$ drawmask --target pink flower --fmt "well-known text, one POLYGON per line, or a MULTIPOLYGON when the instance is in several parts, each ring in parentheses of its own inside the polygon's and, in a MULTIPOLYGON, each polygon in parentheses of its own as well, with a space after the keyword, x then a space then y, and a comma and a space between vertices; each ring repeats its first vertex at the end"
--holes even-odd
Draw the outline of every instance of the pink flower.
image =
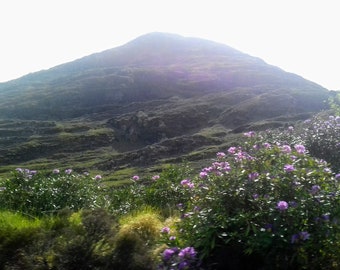
POLYGON ((284 145, 281 147, 281 151, 284 153, 290 153, 291 151, 291 147, 288 145, 284 145))
POLYGON ((102 178, 102 176, 101 175, 97 175, 93 178, 96 180, 101 180, 102 178))
POLYGON ((55 174, 59 174, 60 172, 60 170, 58 169, 53 169, 52 173, 55 174))
POLYGON ((208 175, 209 174, 205 171, 201 171, 199 175, 201 179, 202 178, 206 178, 208 175))
POLYGON ((217 158, 222 158, 226 156, 227 155, 223 152, 219 152, 215 155, 217 155, 217 158))
POLYGON ((288 203, 285 201, 279 201, 277 204, 277 208, 281 211, 287 210, 288 208, 288 203))
POLYGON ((191 181, 189 179, 185 179, 181 181, 181 185, 184 187, 193 188, 194 186, 193 182, 192 184, 191 181))
POLYGON ((271 144, 266 142, 267 143, 263 143, 264 148, 268 149, 269 148, 271 147, 271 144))
POLYGON ((227 150, 229 154, 235 154, 237 149, 236 147, 231 147, 227 150))
POLYGON ((304 154, 306 150, 304 146, 299 144, 298 144, 294 146, 295 150, 300 154, 304 154))
POLYGON ((291 172, 295 170, 294 166, 289 164, 285 164, 287 165, 284 165, 284 171, 287 172, 291 172))
POLYGON ((65 174, 71 174, 72 173, 72 169, 66 169, 65 172, 65 174))
POLYGON ((164 227, 161 229, 161 233, 168 234, 170 233, 170 228, 168 227, 164 227))
POLYGON ((141 178, 137 175, 134 175, 132 178, 133 181, 137 181, 141 178))
POLYGON ((243 134, 243 135, 250 138, 251 137, 255 137, 255 132, 254 131, 250 131, 243 134))
POLYGON ((152 175, 152 180, 155 181, 159 179, 161 177, 158 175, 154 175, 153 177, 152 175))

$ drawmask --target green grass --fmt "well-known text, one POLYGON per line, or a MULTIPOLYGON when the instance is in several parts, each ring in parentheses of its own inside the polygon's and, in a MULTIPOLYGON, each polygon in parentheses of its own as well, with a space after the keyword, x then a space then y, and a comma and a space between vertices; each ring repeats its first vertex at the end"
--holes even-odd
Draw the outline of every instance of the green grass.
POLYGON ((25 216, 19 213, 12 212, 6 211, 0 211, 0 230, 2 233, 7 230, 7 233, 12 230, 13 234, 16 230, 21 231, 19 230, 32 229, 36 229, 42 226, 43 223, 41 219, 27 215, 25 216))

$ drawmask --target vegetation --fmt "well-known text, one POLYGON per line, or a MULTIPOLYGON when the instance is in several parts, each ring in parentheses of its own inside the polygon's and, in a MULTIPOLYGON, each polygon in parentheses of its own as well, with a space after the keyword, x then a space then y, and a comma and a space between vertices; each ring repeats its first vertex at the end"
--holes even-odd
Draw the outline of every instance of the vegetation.
POLYGON ((157 33, 143 36, 123 46, 40 72, 0 85, 0 160, 0 265, 3 270, 24 269, 49 270, 88 269, 161 270, 276 269, 340 269, 340 236, 339 97, 318 85, 269 65, 260 60, 223 45, 207 41, 157 33), (332 116, 325 112, 312 116, 323 109, 333 109, 332 116), (325 101, 330 98, 329 106, 325 101))
POLYGON ((186 162, 179 166, 169 166, 161 172, 147 176, 131 175, 128 184, 118 186, 107 185, 104 176, 74 173, 71 169, 63 171, 55 170, 46 174, 26 169, 16 169, 11 177, 0 180, 0 262, 4 269, 190 269, 339 269, 340 235, 340 211, 339 174, 337 150, 334 145, 338 144, 338 116, 327 116, 323 114, 294 127, 278 130, 269 130, 256 133, 252 131, 244 133, 244 140, 217 153, 212 163, 202 167, 198 172, 186 162), (325 159, 316 157, 316 153, 324 155, 328 151, 325 159), (322 139, 315 135, 321 133, 322 139))

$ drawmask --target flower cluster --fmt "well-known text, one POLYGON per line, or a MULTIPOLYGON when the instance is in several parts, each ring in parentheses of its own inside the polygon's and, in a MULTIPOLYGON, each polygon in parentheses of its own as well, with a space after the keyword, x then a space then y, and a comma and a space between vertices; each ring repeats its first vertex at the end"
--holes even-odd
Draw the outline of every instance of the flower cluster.
POLYGON ((198 269, 198 263, 197 256, 196 258, 197 253, 193 247, 186 247, 182 249, 181 249, 177 247, 172 247, 174 248, 168 248, 163 251, 162 256, 162 263, 163 264, 159 265, 159 269, 166 270, 170 269, 172 270, 179 269, 177 270, 192 269, 198 269))

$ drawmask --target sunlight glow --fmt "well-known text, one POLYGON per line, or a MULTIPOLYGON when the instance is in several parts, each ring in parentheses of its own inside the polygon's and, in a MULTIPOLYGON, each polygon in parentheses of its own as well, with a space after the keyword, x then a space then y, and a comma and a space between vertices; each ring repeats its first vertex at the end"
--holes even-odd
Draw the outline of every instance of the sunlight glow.
POLYGON ((309 79, 329 89, 340 89, 340 78, 337 73, 337 65, 340 61, 340 42, 336 35, 340 19, 337 13, 337 1, 328 0, 324 1, 291 0, 281 1, 263 0, 255 1, 247 0, 207 1, 203 0, 169 1, 153 0, 139 1, 127 0, 111 1, 107 0, 93 1, 86 0, 58 1, 33 0, 29 1, 15 0, 5 0, 0 3, 1 42, 0 47, 0 81, 7 81, 32 72, 49 68, 94 53, 121 45, 143 34, 156 31, 174 33, 186 36, 205 38, 225 44, 241 51, 260 58, 271 64, 309 79))

